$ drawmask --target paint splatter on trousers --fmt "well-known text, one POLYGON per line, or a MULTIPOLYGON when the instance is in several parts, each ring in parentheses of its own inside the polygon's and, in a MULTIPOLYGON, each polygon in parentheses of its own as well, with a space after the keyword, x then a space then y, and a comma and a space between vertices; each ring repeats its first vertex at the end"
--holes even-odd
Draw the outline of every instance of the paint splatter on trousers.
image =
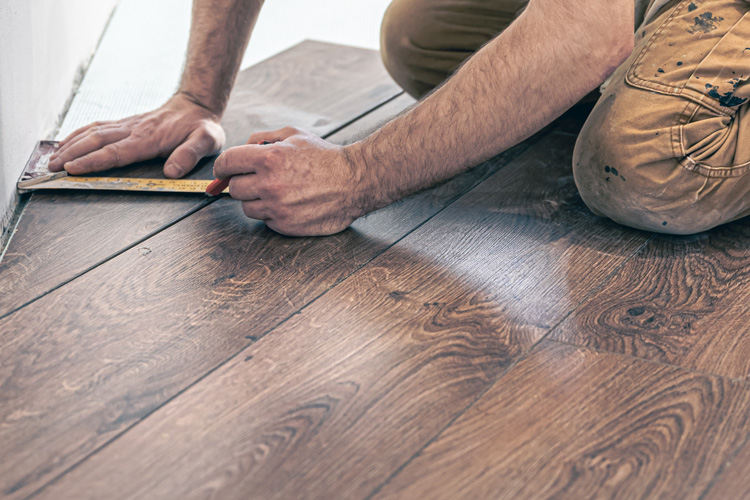
MULTIPOLYGON (((674 234, 693 234, 750 214, 750 117, 746 118, 750 104, 750 0, 653 0, 636 3, 636 21, 635 46, 631 55, 608 79, 601 96, 577 139, 572 170, 582 199, 594 213, 632 227, 674 234), (647 11, 651 17, 640 25, 647 11)), ((386 13, 382 28, 381 45, 384 62, 396 81, 412 95, 419 96, 438 85, 470 55, 509 25, 526 4, 526 0, 394 0, 386 13)))

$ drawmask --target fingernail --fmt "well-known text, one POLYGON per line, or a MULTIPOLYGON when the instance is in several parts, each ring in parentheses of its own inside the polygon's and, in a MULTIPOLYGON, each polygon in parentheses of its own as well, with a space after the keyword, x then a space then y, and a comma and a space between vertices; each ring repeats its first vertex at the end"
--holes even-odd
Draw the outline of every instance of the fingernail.
POLYGON ((73 162, 68 162, 64 164, 63 167, 64 170, 69 171, 72 166, 73 166, 73 162))
POLYGON ((165 165, 164 170, 165 176, 170 177, 179 177, 181 174, 181 170, 174 164, 169 164, 165 165))

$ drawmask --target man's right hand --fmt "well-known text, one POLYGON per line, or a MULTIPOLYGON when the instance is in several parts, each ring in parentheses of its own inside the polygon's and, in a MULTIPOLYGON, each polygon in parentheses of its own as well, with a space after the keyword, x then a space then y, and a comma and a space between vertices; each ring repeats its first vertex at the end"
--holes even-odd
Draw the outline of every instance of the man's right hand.
POLYGON ((52 172, 64 170, 73 175, 84 174, 123 166, 157 157, 168 157, 164 167, 164 176, 172 178, 182 177, 191 171, 202 157, 219 152, 225 142, 225 134, 220 124, 220 117, 209 109, 198 104, 188 96, 178 93, 162 106, 156 110, 117 121, 96 122, 76 130, 61 142, 58 152, 50 158, 49 168, 52 172))

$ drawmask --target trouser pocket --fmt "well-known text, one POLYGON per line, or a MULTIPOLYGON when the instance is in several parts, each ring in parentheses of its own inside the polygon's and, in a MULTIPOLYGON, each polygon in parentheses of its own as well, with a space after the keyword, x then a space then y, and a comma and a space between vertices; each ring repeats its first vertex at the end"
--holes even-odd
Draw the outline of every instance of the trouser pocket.
POLYGON ((719 113, 731 116, 750 99, 750 18, 747 13, 750 6, 746 0, 683 0, 672 9, 661 14, 654 22, 662 22, 642 48, 626 76, 627 82, 633 86, 666 94, 682 96, 719 113))
POLYGON ((708 177, 728 178, 743 176, 750 168, 750 146, 745 138, 749 138, 745 116, 750 105, 750 3, 745 0, 683 0, 657 17, 650 26, 651 36, 642 43, 626 75, 626 84, 648 91, 684 98, 675 101, 676 109, 662 119, 672 120, 671 135, 672 153, 682 167, 708 177))

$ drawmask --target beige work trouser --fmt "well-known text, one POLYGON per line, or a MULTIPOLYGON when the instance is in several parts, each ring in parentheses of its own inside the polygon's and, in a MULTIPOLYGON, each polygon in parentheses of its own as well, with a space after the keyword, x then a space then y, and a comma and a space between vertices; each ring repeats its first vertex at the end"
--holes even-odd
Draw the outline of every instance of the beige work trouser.
MULTIPOLYGON (((581 197, 593 212, 634 228, 677 234, 693 234, 750 214, 750 133, 746 116, 750 103, 750 0, 672 0, 635 33, 635 47, 630 57, 613 74, 577 139, 572 169, 581 197)), ((411 94, 418 97, 441 83, 461 62, 508 26, 527 2, 523 0, 394 0, 384 18, 381 38, 383 61, 395 80, 411 94)))

